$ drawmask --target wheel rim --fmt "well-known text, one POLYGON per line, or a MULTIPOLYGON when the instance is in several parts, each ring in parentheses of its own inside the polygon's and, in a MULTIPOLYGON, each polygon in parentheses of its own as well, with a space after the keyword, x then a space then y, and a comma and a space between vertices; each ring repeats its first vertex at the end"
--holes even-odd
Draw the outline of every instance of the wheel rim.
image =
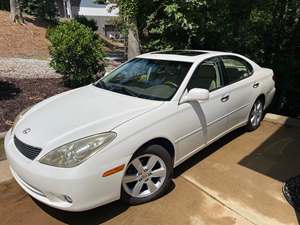
POLYGON ((167 173, 166 166, 164 162, 161 158, 156 155, 150 154, 146 154, 136 158, 130 162, 126 170, 125 174, 123 178, 122 185, 126 193, 133 197, 140 198, 149 196, 153 194, 158 191, 164 182, 167 173))
POLYGON ((257 101, 254 105, 250 116, 250 121, 253 127, 256 127, 260 122, 262 118, 263 114, 263 105, 261 101, 257 101))

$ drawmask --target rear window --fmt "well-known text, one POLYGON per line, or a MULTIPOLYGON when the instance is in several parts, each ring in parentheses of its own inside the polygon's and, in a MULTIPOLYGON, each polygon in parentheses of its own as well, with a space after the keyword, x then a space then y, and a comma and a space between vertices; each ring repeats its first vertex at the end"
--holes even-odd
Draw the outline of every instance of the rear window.
POLYGON ((229 84, 234 83, 238 81, 248 77, 252 75, 253 71, 253 69, 251 65, 248 62, 241 58, 233 56, 223 56, 225 57, 221 57, 224 67, 225 71, 225 84, 229 84))

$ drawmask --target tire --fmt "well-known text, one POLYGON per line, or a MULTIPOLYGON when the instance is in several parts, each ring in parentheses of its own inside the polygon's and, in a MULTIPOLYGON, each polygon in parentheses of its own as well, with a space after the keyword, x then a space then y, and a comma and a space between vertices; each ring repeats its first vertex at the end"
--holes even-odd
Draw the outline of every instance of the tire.
POLYGON ((173 159, 165 148, 159 145, 150 145, 142 149, 134 154, 125 171, 122 181, 121 200, 132 205, 140 204, 151 201, 160 197, 165 194, 171 184, 173 172, 173 159))
POLYGON ((262 120, 264 116, 264 103, 262 99, 260 98, 256 100, 253 106, 249 115, 248 124, 247 122, 246 129, 249 131, 253 131, 257 129, 259 127, 262 120))

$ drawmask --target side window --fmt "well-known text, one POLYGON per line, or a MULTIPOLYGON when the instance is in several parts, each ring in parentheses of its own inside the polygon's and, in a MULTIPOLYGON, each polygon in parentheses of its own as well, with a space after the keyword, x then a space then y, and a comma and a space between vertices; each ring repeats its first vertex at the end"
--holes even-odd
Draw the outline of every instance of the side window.
POLYGON ((248 77, 252 74, 253 70, 250 64, 244 60, 240 58, 232 56, 225 56, 221 58, 224 66, 225 72, 225 84, 227 85, 238 81, 248 77))
POLYGON ((222 82, 219 63, 217 58, 213 58, 215 59, 210 59, 203 62, 197 67, 192 76, 188 84, 187 89, 190 90, 194 88, 201 88, 206 89, 210 91, 212 91, 221 87, 222 86, 222 82))

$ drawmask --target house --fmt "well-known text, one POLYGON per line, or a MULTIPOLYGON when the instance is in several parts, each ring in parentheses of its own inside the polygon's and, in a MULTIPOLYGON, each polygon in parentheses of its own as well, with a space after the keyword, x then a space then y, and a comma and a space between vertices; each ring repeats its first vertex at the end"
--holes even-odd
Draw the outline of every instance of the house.
POLYGON ((109 37, 114 37, 114 38, 118 36, 118 32, 113 24, 113 19, 118 18, 119 10, 116 4, 101 4, 95 3, 95 0, 57 0, 58 7, 60 16, 64 18, 72 18, 76 16, 84 16, 90 19, 95 20, 98 26, 98 32, 102 33, 109 37))

